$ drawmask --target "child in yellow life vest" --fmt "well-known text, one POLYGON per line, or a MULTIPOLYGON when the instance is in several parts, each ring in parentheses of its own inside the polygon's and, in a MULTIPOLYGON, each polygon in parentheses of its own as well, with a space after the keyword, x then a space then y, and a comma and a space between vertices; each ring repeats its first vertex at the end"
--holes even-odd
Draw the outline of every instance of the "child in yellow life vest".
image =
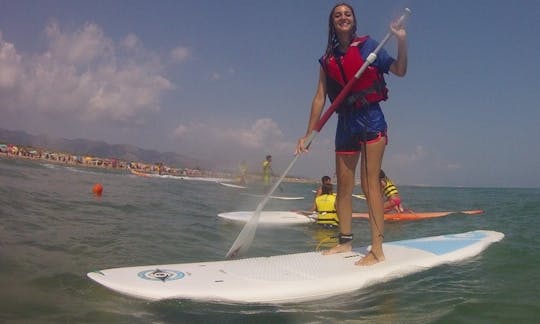
POLYGON ((380 178, 383 195, 385 199, 384 206, 384 212, 387 213, 393 211, 399 213, 404 212, 404 209, 401 204, 401 198, 398 190, 394 183, 393 183, 389 177, 388 178, 382 169, 380 171, 380 178))
POLYGON ((322 185, 322 191, 321 195, 317 196, 315 200, 315 210, 318 216, 316 223, 328 228, 336 228, 339 224, 339 220, 336 209, 336 196, 333 192, 333 187, 331 183, 326 183, 322 185))
MULTIPOLYGON (((313 203, 311 210, 314 211, 316 211, 316 198, 321 195, 322 195, 322 191, 323 185, 327 183, 331 184, 331 178, 328 176, 323 176, 321 179, 321 184, 317 189, 314 196, 313 203)), ((335 196, 335 193, 334 194, 335 196)))
POLYGON ((321 186, 318 188, 317 189, 315 193, 315 197, 317 197, 321 195, 322 193, 322 188, 324 184, 329 183, 331 184, 331 178, 328 176, 323 176, 321 179, 321 186))

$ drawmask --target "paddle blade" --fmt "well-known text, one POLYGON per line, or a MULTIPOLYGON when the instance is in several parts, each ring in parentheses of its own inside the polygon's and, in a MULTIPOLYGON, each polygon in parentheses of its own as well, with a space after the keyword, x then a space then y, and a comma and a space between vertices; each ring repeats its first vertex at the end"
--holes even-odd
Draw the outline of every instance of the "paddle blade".
POLYGON ((254 238, 261 212, 264 207, 269 200, 271 196, 297 161, 300 155, 295 155, 294 159, 291 162, 280 177, 273 185, 257 207, 254 213, 249 220, 245 225, 230 249, 226 255, 226 258, 234 258, 242 254, 248 250, 254 238))
POLYGON ((229 250, 226 255, 226 259, 235 258, 240 255, 246 252, 249 248, 254 238, 256 231, 260 214, 260 210, 254 212, 250 219, 246 224, 229 250))

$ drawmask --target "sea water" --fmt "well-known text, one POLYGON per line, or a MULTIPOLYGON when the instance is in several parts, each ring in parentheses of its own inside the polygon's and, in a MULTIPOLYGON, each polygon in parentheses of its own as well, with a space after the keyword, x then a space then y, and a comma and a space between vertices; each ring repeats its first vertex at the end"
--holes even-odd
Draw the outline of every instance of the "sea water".
MULTIPOLYGON (((386 224, 385 240, 389 241, 483 229, 503 232, 506 236, 476 257, 456 264, 445 265, 369 287, 358 291, 317 301, 283 305, 241 305, 177 300, 149 302, 120 295, 88 279, 85 273, 100 269, 141 265, 181 263, 222 260, 244 225, 217 218, 219 212, 254 210, 261 198, 242 195, 242 189, 228 188, 213 182, 138 177, 127 173, 5 158, 0 157, 0 322, 15 323, 329 323, 342 322, 405 323, 490 323, 537 322, 540 317, 540 237, 540 189, 414 187, 400 186, 401 194, 406 206, 417 211, 452 211, 484 209, 483 215, 454 214, 442 218, 386 224), (100 182, 104 189, 102 197, 93 197, 92 186, 100 182)), ((311 225, 292 225, 284 227, 259 226, 253 243, 246 256, 261 256, 312 251, 331 241, 331 234, 311 225)), ((270 200, 264 210, 310 209, 316 184, 283 183, 279 196, 305 196, 303 200, 270 200)), ((356 247, 369 244, 369 226, 366 220, 355 220, 353 224, 356 247)), ((354 202, 355 211, 366 211, 365 202, 357 198, 354 202)))

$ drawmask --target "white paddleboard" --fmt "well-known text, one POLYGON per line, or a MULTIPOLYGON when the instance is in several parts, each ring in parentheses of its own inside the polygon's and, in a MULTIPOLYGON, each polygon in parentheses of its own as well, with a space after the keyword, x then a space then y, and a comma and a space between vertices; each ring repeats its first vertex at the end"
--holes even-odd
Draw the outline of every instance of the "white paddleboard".
MULTIPOLYGON (((365 195, 361 194, 352 194, 352 198, 353 197, 361 199, 366 200, 366 199, 365 195)), ((312 190, 313 194, 314 193, 318 192, 316 190, 312 190)), ((336 194, 335 192, 334 194, 336 194)))
POLYGON ((371 285, 425 270, 443 264, 463 260, 477 255, 493 243, 502 239, 505 235, 496 231, 478 231, 383 243, 386 260, 371 266, 357 266, 353 264, 367 252, 366 248, 355 249, 351 252, 325 256, 318 252, 314 252, 223 261, 177 264, 154 265, 111 269, 87 273, 91 279, 110 289, 126 295, 148 300, 179 299, 220 302, 277 304, 315 300, 352 292, 371 285))
MULTIPOLYGON (((302 196, 275 196, 273 195, 269 197, 273 199, 290 200, 301 200, 305 198, 302 196)), ((247 195, 248 196, 262 198, 266 196, 264 195, 258 194, 242 193, 240 194, 245 195, 247 195)))
POLYGON ((160 177, 169 178, 183 180, 197 181, 210 182, 221 182, 229 180, 225 178, 210 177, 206 177, 186 176, 177 176, 167 175, 163 175, 160 177))
POLYGON ((234 184, 222 182, 219 182, 219 184, 220 184, 227 187, 242 189, 247 189, 247 186, 236 185, 234 184))
MULTIPOLYGON (((317 218, 316 214, 306 216, 302 214, 296 212, 290 211, 261 211, 258 223, 261 224, 284 225, 314 223, 317 218)), ((255 211, 237 211, 233 212, 219 213, 218 216, 225 219, 241 222, 246 222, 250 219, 254 212, 255 211)))

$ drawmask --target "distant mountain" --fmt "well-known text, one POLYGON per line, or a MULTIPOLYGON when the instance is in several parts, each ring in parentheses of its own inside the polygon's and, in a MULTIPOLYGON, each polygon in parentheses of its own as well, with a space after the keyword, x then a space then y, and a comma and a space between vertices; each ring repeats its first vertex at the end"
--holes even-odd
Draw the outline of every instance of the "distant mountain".
POLYGON ((84 139, 76 139, 54 138, 44 135, 32 135, 23 131, 11 131, 0 128, 0 143, 9 143, 19 145, 30 146, 36 148, 47 149, 53 151, 66 152, 77 155, 87 155, 105 158, 116 158, 122 160, 149 163, 156 163, 161 162, 168 166, 180 168, 208 168, 205 164, 195 159, 173 152, 160 152, 153 150, 143 149, 132 145, 122 144, 111 145, 103 141, 96 141, 84 139))

